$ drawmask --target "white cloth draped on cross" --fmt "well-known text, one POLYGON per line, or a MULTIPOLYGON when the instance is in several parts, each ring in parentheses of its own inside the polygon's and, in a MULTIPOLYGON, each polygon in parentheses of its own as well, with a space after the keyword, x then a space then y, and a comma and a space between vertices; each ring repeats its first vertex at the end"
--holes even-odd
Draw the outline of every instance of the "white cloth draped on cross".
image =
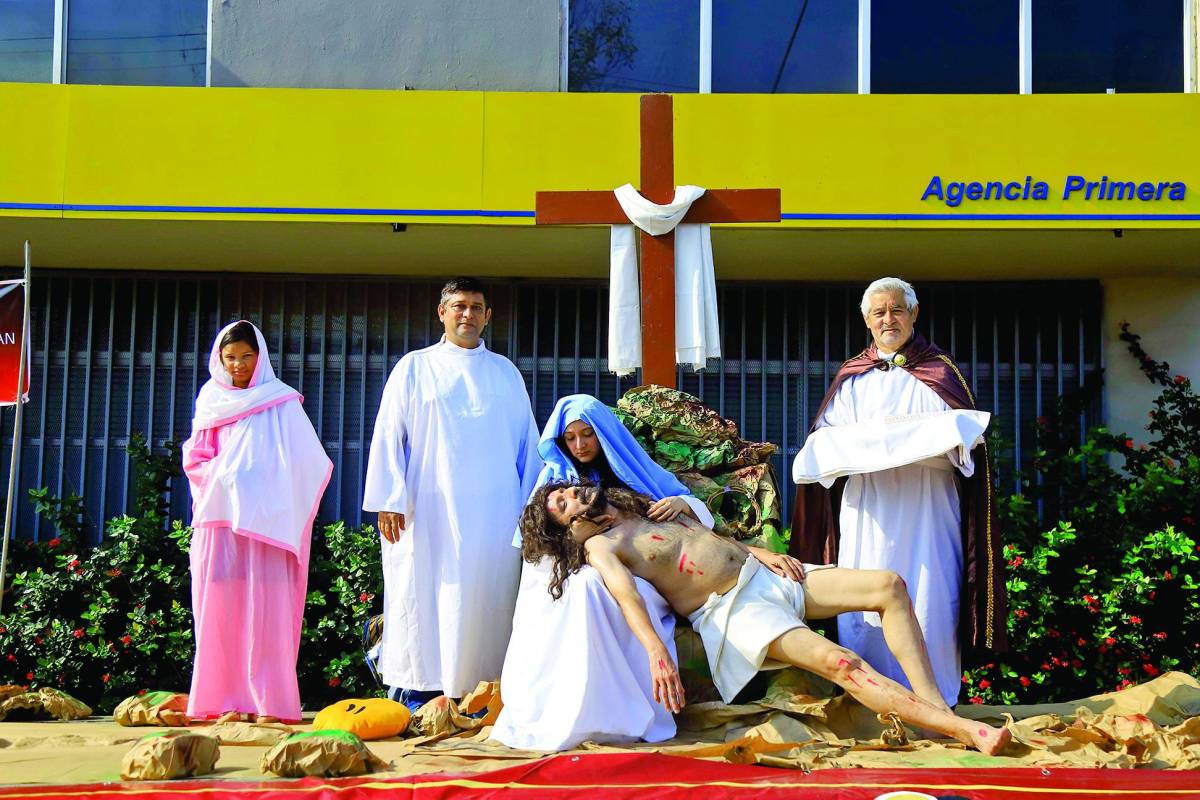
POLYGON ((677 187, 672 203, 660 205, 647 200, 629 183, 614 190, 619 203, 632 224, 611 226, 609 333, 609 370, 621 376, 629 375, 642 365, 640 290, 635 226, 654 237, 675 230, 675 339, 676 363, 691 364, 695 370, 704 368, 707 359, 721 357, 714 267, 709 224, 679 224, 695 200, 704 194, 704 188, 688 185, 677 187))

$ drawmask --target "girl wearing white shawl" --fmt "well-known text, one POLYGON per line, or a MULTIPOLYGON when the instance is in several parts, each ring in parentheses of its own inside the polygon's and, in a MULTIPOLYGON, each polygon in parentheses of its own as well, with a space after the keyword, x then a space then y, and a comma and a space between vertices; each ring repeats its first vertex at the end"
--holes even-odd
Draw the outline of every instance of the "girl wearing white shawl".
POLYGON ((210 377, 198 394, 191 437, 183 445, 183 465, 190 483, 193 500, 193 536, 190 554, 196 653, 187 714, 195 719, 248 714, 260 721, 300 721, 301 713, 296 667, 305 600, 312 523, 333 467, 301 406, 301 394, 275 377, 262 333, 246 320, 225 326, 214 342, 209 361, 210 377))

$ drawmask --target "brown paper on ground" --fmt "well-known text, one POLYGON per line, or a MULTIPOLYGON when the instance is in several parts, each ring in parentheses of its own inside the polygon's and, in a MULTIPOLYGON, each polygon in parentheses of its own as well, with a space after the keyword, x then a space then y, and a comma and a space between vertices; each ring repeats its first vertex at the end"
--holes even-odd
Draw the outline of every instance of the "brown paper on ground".
POLYGON ((466 733, 472 733, 495 722, 502 708, 499 681, 479 682, 475 689, 456 704, 447 696, 440 696, 429 701, 414 713, 407 729, 408 734, 415 737, 409 743, 415 745, 435 742, 466 733), (468 716, 484 709, 486 713, 480 717, 468 716))
POLYGON ((173 731, 153 734, 142 739, 127 752, 121 762, 121 778, 127 780, 166 780, 184 777, 206 775, 212 772, 219 757, 219 744, 215 739, 196 733, 173 731))
POLYGON ((130 727, 152 726, 175 727, 187 725, 189 720, 186 714, 189 695, 175 692, 152 692, 142 695, 136 695, 126 698, 114 709, 113 718, 119 725, 130 727))
POLYGON ((311 731, 292 736, 277 744, 264 754, 261 761, 262 771, 282 777, 293 778, 311 776, 339 777, 360 775, 387 767, 387 763, 369 750, 359 737, 344 731, 311 731))
POLYGON ((214 724, 203 729, 205 734, 217 740, 221 745, 244 746, 274 746, 296 732, 292 727, 279 723, 224 722, 214 724))
POLYGON ((38 690, 12 695, 0 703, 0 721, 4 721, 11 715, 15 714, 19 717, 31 716, 36 718, 49 716, 62 721, 81 719, 91 716, 91 710, 89 706, 64 692, 48 687, 43 687, 38 690))

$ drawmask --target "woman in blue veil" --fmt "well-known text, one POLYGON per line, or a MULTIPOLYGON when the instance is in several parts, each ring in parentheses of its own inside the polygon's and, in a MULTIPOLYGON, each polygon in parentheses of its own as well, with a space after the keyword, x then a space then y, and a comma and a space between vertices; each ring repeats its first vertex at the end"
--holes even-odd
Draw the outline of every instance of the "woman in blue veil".
MULTIPOLYGON (((551 574, 549 564, 525 564, 501 684, 505 704, 491 737, 509 746, 526 749, 556 750, 572 748, 583 741, 661 741, 675 736, 675 723, 669 712, 653 699, 652 682, 644 649, 624 620, 619 607, 595 570, 587 566, 565 582, 561 599, 555 601, 547 591, 551 574)), ((550 481, 588 479, 607 487, 627 487, 655 499, 649 515, 663 521, 687 512, 709 528, 714 523, 710 512, 669 472, 653 461, 609 408, 590 395, 570 395, 559 400, 542 433, 538 450, 545 463, 535 489, 550 481)), ((650 617, 660 637, 674 654, 674 613, 650 583, 635 579, 650 617)))

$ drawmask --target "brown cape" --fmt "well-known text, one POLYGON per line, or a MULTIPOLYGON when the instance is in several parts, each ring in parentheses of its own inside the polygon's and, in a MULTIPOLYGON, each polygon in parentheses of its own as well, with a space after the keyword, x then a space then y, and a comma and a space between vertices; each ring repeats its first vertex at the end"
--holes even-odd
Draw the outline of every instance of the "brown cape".
MULTIPOLYGON (((964 561, 963 582, 960 598, 960 641, 964 649, 979 648, 1001 651, 1006 649, 1007 610, 1004 563, 1000 533, 997 522, 989 454, 985 443, 982 447, 983 456, 972 477, 958 479, 964 561)), ((819 421, 832 398, 846 380, 874 369, 903 368, 935 392, 953 409, 976 409, 975 401, 963 376, 949 355, 917 334, 900 350, 904 363, 895 368, 879 357, 874 344, 841 366, 814 418, 819 421)), ((798 485, 793 512, 790 554, 808 563, 836 563, 839 543, 838 512, 845 483, 842 477, 829 490, 818 484, 798 485)))

